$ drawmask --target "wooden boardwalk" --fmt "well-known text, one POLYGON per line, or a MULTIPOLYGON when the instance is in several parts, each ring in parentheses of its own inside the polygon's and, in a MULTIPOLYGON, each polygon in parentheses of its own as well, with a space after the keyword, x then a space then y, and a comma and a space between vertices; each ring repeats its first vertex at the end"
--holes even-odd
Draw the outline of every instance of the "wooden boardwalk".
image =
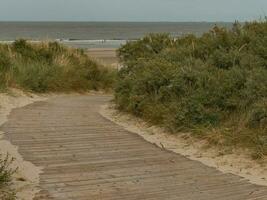
POLYGON ((161 149, 145 141, 137 135, 126 130, 101 116, 98 112, 101 105, 107 102, 111 98, 106 96, 73 96, 56 97, 45 102, 39 102, 13 111, 9 117, 9 121, 0 128, 2 131, 6 132, 6 137, 15 145, 19 146, 19 151, 25 159, 44 169, 40 177, 40 192, 34 199, 39 200, 48 200, 52 199, 61 200, 254 200, 267 200, 267 188, 251 184, 237 176, 229 174, 224 174, 214 169, 176 154, 161 149))

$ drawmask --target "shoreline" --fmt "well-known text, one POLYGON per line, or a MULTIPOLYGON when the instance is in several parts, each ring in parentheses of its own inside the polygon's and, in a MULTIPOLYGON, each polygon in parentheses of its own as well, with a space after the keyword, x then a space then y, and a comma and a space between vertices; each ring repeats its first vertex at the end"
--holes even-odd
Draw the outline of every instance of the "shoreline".
MULTIPOLYGON (((47 39, 33 40, 25 38, 23 38, 21 39, 25 39, 30 43, 38 43, 50 41, 53 42, 57 42, 68 47, 82 49, 86 50, 99 49, 116 49, 120 47, 122 45, 126 44, 127 41, 135 41, 135 40, 115 39, 96 39, 98 40, 92 39, 85 40, 83 39, 58 39, 47 39)), ((0 40, 0 44, 11 44, 15 42, 15 40, 0 40)))

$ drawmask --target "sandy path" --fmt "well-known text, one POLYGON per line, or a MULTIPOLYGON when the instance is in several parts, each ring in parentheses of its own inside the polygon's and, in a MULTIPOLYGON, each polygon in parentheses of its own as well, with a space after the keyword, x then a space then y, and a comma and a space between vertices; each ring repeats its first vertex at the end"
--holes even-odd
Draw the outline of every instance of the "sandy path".
POLYGON ((40 175, 40 191, 35 199, 48 199, 102 200, 124 200, 128 199, 143 200, 212 200, 216 199, 229 200, 267 199, 267 188, 254 185, 235 175, 222 173, 214 168, 208 167, 199 162, 190 160, 185 157, 160 148, 146 141, 141 137, 104 118, 99 113, 101 106, 109 101, 110 97, 98 95, 90 96, 71 95, 55 97, 44 102, 38 102, 12 111, 8 121, 1 128, 12 143, 19 147, 19 152, 26 160, 43 169, 40 175))

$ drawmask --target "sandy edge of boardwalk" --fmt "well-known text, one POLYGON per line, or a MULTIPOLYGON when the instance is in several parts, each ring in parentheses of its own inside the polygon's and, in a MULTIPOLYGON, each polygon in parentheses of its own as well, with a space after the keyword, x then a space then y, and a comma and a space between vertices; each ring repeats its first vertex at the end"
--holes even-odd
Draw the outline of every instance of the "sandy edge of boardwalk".
MULTIPOLYGON (((18 152, 18 147, 14 146, 8 141, 3 139, 5 133, 0 131, 0 153, 4 158, 8 154, 15 159, 11 167, 15 169, 18 168, 17 172, 14 176, 12 187, 17 193, 17 199, 22 200, 32 200, 38 191, 39 179, 39 175, 43 169, 37 167, 31 163, 24 160, 18 152)), ((0 93, 0 126, 4 124, 7 120, 10 113, 12 109, 22 107, 37 101, 45 100, 45 98, 35 95, 31 94, 27 94, 15 89, 11 89, 8 94, 0 93)))
POLYGON ((138 134, 148 141, 155 144, 161 148, 180 154, 189 158, 189 159, 198 161, 208 166, 213 167, 224 173, 231 173, 242 177, 250 181, 251 183, 259 185, 267 186, 267 166, 266 162, 261 164, 257 162, 252 160, 249 155, 240 150, 236 150, 233 154, 221 154, 217 149, 213 148, 203 148, 207 145, 205 141, 200 141, 192 137, 188 134, 184 134, 174 135, 168 133, 163 129, 155 126, 151 126, 147 123, 140 119, 128 114, 119 112, 115 109, 113 104, 109 104, 101 107, 100 114, 106 118, 122 126, 127 130, 138 134))

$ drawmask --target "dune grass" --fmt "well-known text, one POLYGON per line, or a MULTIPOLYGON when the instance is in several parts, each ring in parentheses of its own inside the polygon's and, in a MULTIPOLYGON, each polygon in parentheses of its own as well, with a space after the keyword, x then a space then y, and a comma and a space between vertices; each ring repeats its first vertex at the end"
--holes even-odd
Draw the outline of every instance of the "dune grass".
POLYGON ((16 41, 12 44, 0 44, 0 88, 3 89, 7 87, 17 87, 35 92, 61 92, 80 91, 80 92, 92 90, 107 90, 113 87, 115 72, 108 69, 93 61, 87 56, 83 50, 70 48, 66 47, 54 42, 30 43, 22 39, 16 41))
POLYGON ((236 22, 231 30, 215 26, 213 29, 199 37, 192 35, 186 35, 178 39, 172 38, 166 34, 153 34, 134 42, 129 42, 118 50, 119 57, 124 66, 118 76, 118 82, 115 89, 115 101, 119 109, 132 113, 147 120, 152 123, 162 126, 177 134, 181 132, 190 132, 194 135, 208 140, 210 144, 232 149, 236 147, 249 149, 254 159, 262 158, 267 155, 267 21, 251 22, 241 25, 236 22))

